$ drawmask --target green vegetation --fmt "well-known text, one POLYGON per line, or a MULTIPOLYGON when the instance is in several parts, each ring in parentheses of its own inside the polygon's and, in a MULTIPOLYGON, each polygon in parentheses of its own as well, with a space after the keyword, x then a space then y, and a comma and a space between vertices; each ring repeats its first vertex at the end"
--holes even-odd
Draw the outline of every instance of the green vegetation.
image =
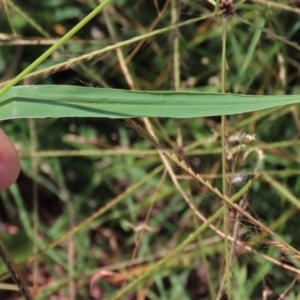
POLYGON ((300 123, 298 110, 299 94, 299 44, 300 12, 296 1, 278 3, 264 0, 224 2, 213 5, 213 1, 199 2, 182 0, 146 1, 106 0, 100 5, 94 0, 77 2, 64 0, 27 2, 6 0, 2 2, 0 62, 1 81, 0 100, 0 120, 5 131, 15 143, 21 158, 22 172, 16 184, 1 194, 1 243, 6 249, 6 259, 12 262, 13 272, 8 272, 4 264, 0 265, 0 299, 174 299, 300 299, 300 287, 297 277, 300 273, 299 231, 300 185, 299 177, 300 123), (22 280, 20 284, 26 287, 21 295, 10 277, 15 271, 22 280), (25 86, 12 87, 20 82, 25 86))

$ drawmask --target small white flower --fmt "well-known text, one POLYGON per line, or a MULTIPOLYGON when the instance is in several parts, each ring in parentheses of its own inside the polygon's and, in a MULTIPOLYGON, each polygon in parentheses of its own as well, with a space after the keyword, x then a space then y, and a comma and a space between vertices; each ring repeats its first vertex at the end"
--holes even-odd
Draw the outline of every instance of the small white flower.
POLYGON ((241 173, 239 174, 237 174, 229 177, 229 182, 234 185, 240 185, 244 183, 247 179, 248 176, 241 173))

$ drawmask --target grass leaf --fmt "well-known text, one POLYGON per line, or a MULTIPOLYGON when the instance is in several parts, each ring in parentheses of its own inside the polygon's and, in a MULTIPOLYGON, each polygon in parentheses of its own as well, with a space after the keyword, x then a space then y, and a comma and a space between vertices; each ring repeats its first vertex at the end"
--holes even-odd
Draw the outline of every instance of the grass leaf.
POLYGON ((19 118, 44 118, 49 117, 53 118, 66 117, 93 117, 122 118, 145 117, 160 117, 183 118, 237 114, 279 106, 297 103, 300 101, 299 95, 282 95, 266 96, 211 93, 191 92, 175 92, 163 91, 159 92, 145 91, 131 91, 116 89, 111 89, 71 86, 38 85, 36 86, 24 86, 14 87, 6 93, 0 97, 0 120, 19 118))

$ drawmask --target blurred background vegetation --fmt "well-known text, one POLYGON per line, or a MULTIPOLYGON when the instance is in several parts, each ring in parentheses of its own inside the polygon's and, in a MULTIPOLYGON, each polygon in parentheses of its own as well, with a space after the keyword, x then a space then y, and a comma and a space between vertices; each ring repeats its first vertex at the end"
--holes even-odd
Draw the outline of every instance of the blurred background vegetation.
MULTIPOLYGON (((201 224, 172 181, 159 155, 151 143, 122 120, 62 118, 54 119, 5 121, 0 125, 14 142, 20 154, 22 171, 16 184, 0 195, 1 238, 16 262, 21 263, 37 250, 45 250, 32 262, 22 264, 22 272, 36 299, 97 299, 108 297, 137 276, 144 274, 153 263, 159 260, 178 245, 201 224), (34 231, 33 220, 39 215, 38 231, 34 231), (66 236, 67 232, 77 226, 76 233, 66 236)), ((209 1, 167 0, 139 1, 115 0, 62 47, 39 66, 38 71, 24 80, 23 84, 45 84, 78 85, 143 90, 170 90, 174 89, 219 92, 220 87, 223 17, 208 17, 201 21, 191 21, 202 15, 213 13, 215 8, 209 1), (98 55, 93 52, 110 45, 188 20, 190 24, 121 48, 119 53, 112 51, 98 55)), ((299 227, 299 201, 300 123, 297 105, 227 117, 228 153, 234 156, 227 161, 228 180, 233 194, 256 175, 253 185, 243 199, 248 205, 246 210, 296 248, 300 248, 299 227), (256 137, 242 148, 240 136, 245 133, 256 137)), ((248 94, 300 94, 299 9, 296 1, 260 1, 234 1, 235 14, 227 18, 227 59, 226 92, 248 94)), ((1 85, 18 74, 91 11, 99 2, 92 0, 11 1, 3 0, 1 10, 0 63, 1 85)), ((179 255, 167 261, 162 268, 125 295, 122 299, 218 299, 228 299, 222 285, 224 273, 224 239, 208 228, 179 255)), ((221 190, 221 160, 220 117, 187 119, 150 119, 155 133, 161 144, 184 160, 196 171, 221 190)), ((298 273, 275 264, 260 255, 236 247, 233 252, 231 274, 234 299, 300 299, 299 266, 295 263, 298 273)), ((233 228, 238 225, 237 238, 258 251, 285 265, 293 265, 287 254, 270 245, 272 238, 231 211, 229 218, 233 228)), ((174 165, 173 169, 182 188, 201 213, 208 218, 223 204, 217 197, 174 165)), ((0 299, 20 299, 20 295, 6 271, 5 266, 1 265, 0 299)), ((215 225, 223 231, 222 218, 215 225)))

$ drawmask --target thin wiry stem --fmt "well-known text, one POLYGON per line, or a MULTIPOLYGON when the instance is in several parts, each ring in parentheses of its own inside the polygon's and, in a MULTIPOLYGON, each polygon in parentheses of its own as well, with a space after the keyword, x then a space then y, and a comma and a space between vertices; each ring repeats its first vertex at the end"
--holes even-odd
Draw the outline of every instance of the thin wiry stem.
MULTIPOLYGON (((179 28, 175 27, 172 32, 172 39, 173 61, 173 80, 172 85, 173 85, 172 89, 175 90, 179 90, 180 88, 180 65, 179 44, 179 28)), ((178 23, 178 19, 180 7, 180 0, 172 0, 171 3, 171 21, 172 25, 176 25, 178 23)))
MULTIPOLYGON (((32 235, 33 241, 33 253, 38 253, 38 232, 39 222, 38 207, 39 209, 38 189, 36 179, 38 176, 38 158, 31 157, 32 171, 32 175, 33 203, 33 237, 32 235)), ((29 124, 30 138, 31 148, 31 152, 37 151, 37 135, 35 126, 35 122, 32 118, 28 120, 29 124)), ((33 263, 33 291, 35 292, 38 290, 39 264, 37 259, 33 263)))
MULTIPOLYGON (((126 81, 131 90, 135 90, 137 89, 135 84, 130 73, 130 71, 127 65, 123 52, 121 48, 117 48, 116 51, 117 56, 121 70, 126 81)), ((118 44, 117 35, 115 31, 114 26, 112 22, 108 12, 104 10, 103 13, 104 19, 110 36, 114 44, 118 44)))
MULTIPOLYGON (((231 287, 231 276, 230 271, 231 267, 230 258, 230 248, 229 250, 230 245, 227 238, 229 235, 228 221, 229 209, 228 205, 224 201, 224 230, 226 237, 224 241, 225 247, 225 276, 226 280, 227 295, 228 299, 232 299, 231 292, 232 294, 231 287)), ((222 116, 221 125, 222 151, 222 177, 223 195, 227 195, 227 191, 226 168, 226 116, 224 115, 222 116)), ((223 21, 222 46, 222 54, 221 77, 221 92, 224 93, 226 92, 226 87, 225 83, 226 79, 226 40, 227 20, 224 16, 223 21)))

